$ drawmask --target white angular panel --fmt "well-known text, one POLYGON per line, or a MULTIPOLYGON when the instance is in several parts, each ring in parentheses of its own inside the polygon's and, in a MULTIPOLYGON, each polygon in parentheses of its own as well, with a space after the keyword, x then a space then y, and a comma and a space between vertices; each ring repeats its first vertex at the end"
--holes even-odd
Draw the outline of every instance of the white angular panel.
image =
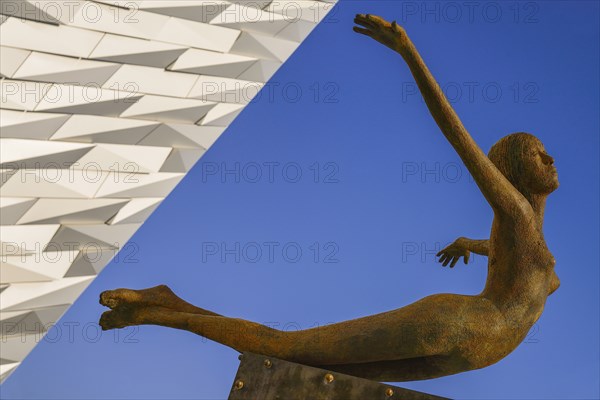
POLYGON ((242 55, 267 59, 275 61, 284 62, 294 52, 298 45, 298 43, 291 41, 273 37, 253 32, 243 32, 235 43, 231 50, 232 53, 242 55))
POLYGON ((9 363, 4 363, 0 365, 0 382, 1 382, 11 374, 16 368, 16 367, 20 365, 20 363, 18 362, 7 362, 9 363))
POLYGON ((240 79, 249 80, 253 81, 266 82, 270 79, 279 68, 282 64, 281 62, 270 60, 261 59, 237 77, 240 79))
MULTIPOLYGON (((28 309, 65 304, 69 304, 73 302, 94 277, 73 277, 41 283, 25 283, 18 285, 11 285, 0 294, 0 309, 4 311, 11 311, 28 309)), ((14 359, 9 356, 8 359, 14 359)))
POLYGON ((216 126, 228 126, 243 109, 245 107, 244 105, 224 103, 219 103, 214 107, 212 108, 200 122, 201 125, 216 126))
POLYGON ((195 164, 206 151, 203 149, 173 149, 169 157, 165 162, 160 171, 163 172, 188 172, 195 164))
POLYGON ((172 150, 171 147, 141 146, 113 144, 97 144, 94 148, 78 160, 79 166, 92 165, 105 171, 115 171, 131 173, 141 173, 158 172, 172 150))
MULTIPOLYGON (((86 115, 73 115, 52 135, 51 140, 59 140, 75 142, 94 143, 104 143, 135 144, 146 136, 160 125, 158 122, 130 119, 86 115)), ((42 114, 36 113, 32 115, 42 114)))
POLYGON ((6 283, 28 282, 39 281, 50 281, 59 279, 63 277, 80 251, 72 250, 70 251, 55 251, 45 252, 43 257, 33 254, 25 256, 4 256, 0 262, 0 283, 6 283))
POLYGON ((134 198, 122 208, 119 211, 109 223, 112 225, 117 224, 140 223, 144 222, 146 219, 158 206, 162 202, 163 198, 134 198))
POLYGON ((259 60, 256 58, 197 49, 189 49, 180 56, 169 68, 169 70, 193 73, 198 74, 234 78, 238 76, 259 60))
POLYGON ((114 7, 98 3, 94 3, 86 1, 85 5, 77 10, 69 22, 65 22, 70 26, 93 31, 106 32, 119 35, 146 39, 150 39, 155 35, 156 31, 161 29, 170 19, 169 17, 153 13, 137 10, 125 11, 121 11, 114 7))
POLYGON ((104 84, 104 88, 124 88, 129 84, 135 83, 135 92, 159 95, 177 97, 186 97, 195 82, 199 78, 196 75, 165 71, 164 69, 144 66, 124 65, 104 84))
POLYGON ((167 22, 158 32, 151 37, 154 40, 167 42, 190 47, 221 52, 228 52, 240 34, 239 30, 221 27, 183 19, 172 17, 167 22))
MULTIPOLYGON (((139 223, 130 223, 126 224, 112 225, 102 224, 82 225, 78 224, 74 225, 63 225, 57 232, 47 246, 59 250, 82 250, 85 254, 101 250, 114 256, 116 255, 116 250, 123 247, 140 225, 139 223)), ((88 258, 96 259, 97 257, 88 254, 88 258)))
POLYGON ((264 84, 260 82, 255 82, 237 79, 217 77, 213 76, 200 76, 189 92, 188 97, 204 100, 219 102, 246 104, 250 102, 258 93, 264 84))
POLYGON ((74 163, 86 153, 92 149, 95 145, 63 142, 54 142, 48 141, 4 138, 0 140, 0 159, 2 168, 29 168, 50 167, 59 168, 65 165, 70 165, 74 163), (46 161, 51 159, 51 163, 46 161))
POLYGON ((168 124, 163 124, 138 143, 141 145, 158 146, 165 146, 170 145, 175 148, 200 148, 205 150, 212 146, 224 131, 225 127, 199 126, 195 125, 170 123, 168 124))
MULTIPOLYGON (((64 277, 91 276, 89 275, 95 276, 114 258, 117 253, 118 249, 114 249, 110 251, 94 246, 88 246, 84 251, 80 251, 77 257, 64 277)), ((132 261, 129 259, 123 258, 127 261, 132 261)))
POLYGON ((79 114, 86 114, 110 116, 118 116, 138 101, 143 96, 135 91, 135 86, 123 87, 122 90, 114 90, 102 89, 97 85, 86 86, 59 84, 52 84, 50 88, 46 91, 44 96, 34 110, 39 111, 79 114))
POLYGON ((183 53, 188 49, 186 47, 160 42, 108 34, 106 34, 95 48, 89 58, 110 61, 125 64, 143 65, 164 68, 172 63, 183 53))
MULTIPOLYGON (((11 177, 19 171, 18 169, 13 168, 7 169, 9 168, 5 169, 0 169, 0 187, 6 183, 11 177)), ((4 195, 3 191, 1 195, 4 195)))
POLYGON ((4 0, 2 3, 2 13, 21 19, 41 22, 55 25, 59 25, 61 21, 68 19, 69 11, 74 11, 83 5, 83 1, 55 1, 21 0, 12 0, 8 1, 4 0))
POLYGON ((20 169, 12 174, 7 180, 2 187, 2 196, 15 197, 72 198, 92 198, 99 189, 102 183, 108 176, 109 172, 100 170, 94 165, 87 165, 80 169, 76 169, 72 168, 68 169, 53 169, 49 168, 43 169, 20 169))
POLYGON ((20 198, 4 197, 0 197, 0 225, 13 225, 17 224, 18 220, 32 207, 36 200, 35 198, 20 198))
POLYGON ((102 85, 122 66, 119 64, 87 60, 36 52, 33 52, 18 69, 12 76, 18 79, 83 85, 88 84, 95 84, 102 85))
POLYGON ((0 137, 5 138, 12 138, 35 139, 46 140, 52 136, 71 116, 52 113, 47 113, 35 112, 37 113, 8 110, 6 109, 0 109, 0 137))
MULTIPOLYGON (((23 359, 33 348, 36 344, 36 340, 25 340, 21 337, 16 335, 15 336, 7 337, 3 342, 2 348, 2 353, 3 359, 10 360, 10 361, 19 360, 23 359)), ((37 335, 37 338, 39 340, 40 335, 37 335)), ((33 339, 36 335, 31 335, 33 339)))
POLYGON ((55 18, 44 12, 41 4, 25 0, 13 0, 11 1, 3 1, 1 5, 3 14, 23 19, 27 19, 49 23, 57 25, 60 22, 55 18))
POLYGON ((292 24, 289 24, 276 34, 275 37, 286 40, 300 42, 316 27, 315 23, 303 20, 299 20, 292 24))
POLYGON ((9 47, 4 46, 0 46, 0 76, 12 78, 14 74, 19 67, 31 53, 31 51, 9 47))
POLYGON ((169 97, 146 95, 140 99, 137 103, 121 114, 121 117, 143 119, 164 122, 187 123, 194 123, 206 115, 206 113, 217 104, 213 102, 169 97))
POLYGON ((16 255, 41 253, 47 246, 61 226, 57 224, 48 225, 12 226, 0 226, 0 242, 2 243, 0 255, 5 256, 12 256, 16 255))
POLYGON ((162 197, 166 197, 177 184, 186 175, 182 173, 165 173, 141 174, 133 174, 120 172, 114 173, 112 171, 96 195, 98 197, 131 198, 157 196, 162 197))
POLYGON ((281 14, 275 13, 238 3, 234 3, 222 13, 211 20, 210 23, 216 25, 238 29, 273 36, 283 29, 289 24, 289 20, 281 14))
POLYGON ((140 9, 147 11, 161 14, 190 20, 200 22, 207 23, 228 8, 232 3, 222 0, 213 0, 209 1, 203 0, 153 0, 149 1, 139 0, 135 0, 127 3, 134 3, 140 9))
POLYGON ((23 20, 11 17, 0 26, 1 45, 7 46, 76 57, 87 57, 98 43, 102 37, 103 33, 61 25, 62 26, 56 26, 44 23, 23 20))
POLYGON ((77 224, 104 223, 114 216, 129 200, 126 199, 57 199, 43 198, 38 200, 17 222, 19 224, 77 224))
POLYGON ((10 374, 47 331, 26 333, 25 326, 54 323, 115 255, 229 125, 331 8, 331 3, 306 0, 95 0, 61 0, 43 3, 32 0, 16 0, 11 2, 0 17, 0 96, 0 220, 0 323, 3 333, 11 324, 15 326, 0 349, 0 382, 10 374))
POLYGON ((52 84, 43 82, 35 82, 15 80, 3 79, 0 83, 0 107, 3 109, 27 111, 33 111, 35 108, 41 101, 46 93, 52 86, 52 84))
POLYGON ((69 305, 59 305, 56 306, 39 309, 12 311, 4 311, 0 312, 0 323, 2 331, 8 336, 42 333, 62 315, 69 305))

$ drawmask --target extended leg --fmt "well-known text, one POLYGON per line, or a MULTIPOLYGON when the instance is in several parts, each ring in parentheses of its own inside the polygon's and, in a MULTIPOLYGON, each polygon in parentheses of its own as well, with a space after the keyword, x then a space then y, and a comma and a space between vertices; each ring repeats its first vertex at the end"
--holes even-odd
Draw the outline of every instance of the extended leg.
POLYGON ((241 351, 249 351, 311 365, 322 365, 351 364, 421 357, 434 355, 447 354, 456 346, 457 334, 454 323, 448 324, 461 300, 461 296, 431 296, 400 309, 367 317, 297 332, 281 332, 253 322, 220 316, 184 302, 171 292, 159 287, 140 291, 121 289, 101 294, 101 303, 115 309, 102 315, 101 324, 104 329, 120 328, 131 325, 152 324, 187 330, 241 351))
MULTIPOLYGON (((247 351, 306 364, 359 377, 383 381, 407 381, 434 378, 473 369, 459 357, 443 356, 429 356, 394 360, 347 364, 329 364, 327 362, 339 360, 339 356, 332 359, 327 349, 320 348, 318 342, 308 343, 311 335, 295 335, 302 332, 289 333, 278 331, 256 323, 238 319, 180 312, 160 307, 125 307, 114 309, 103 314, 100 323, 104 329, 122 328, 126 326, 150 324, 191 331, 242 352, 247 351), (320 362, 313 362, 318 358, 320 362)), ((338 340, 338 351, 342 352, 346 345, 345 339, 342 335, 338 340)), ((353 359, 357 354, 347 354, 353 359)))
POLYGON ((178 329, 186 330, 216 341, 241 352, 248 351, 280 358, 290 357, 291 341, 288 333, 276 330, 257 323, 239 319, 174 311, 167 308, 156 306, 141 306, 133 304, 126 305, 122 304, 114 309, 103 313, 100 320, 100 325, 105 330, 137 325, 158 325, 178 329))

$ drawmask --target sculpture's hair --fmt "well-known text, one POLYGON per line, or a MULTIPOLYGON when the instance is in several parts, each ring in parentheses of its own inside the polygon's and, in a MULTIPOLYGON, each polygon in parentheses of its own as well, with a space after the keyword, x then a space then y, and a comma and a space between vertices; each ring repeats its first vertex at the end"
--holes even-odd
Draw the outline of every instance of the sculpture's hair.
POLYGON ((524 164, 523 160, 526 153, 532 146, 539 143, 539 140, 533 135, 523 132, 519 132, 510 134, 502 138, 492 146, 488 154, 489 159, 512 184, 522 194, 528 199, 530 192, 527 183, 524 179, 528 175, 524 173, 524 164))

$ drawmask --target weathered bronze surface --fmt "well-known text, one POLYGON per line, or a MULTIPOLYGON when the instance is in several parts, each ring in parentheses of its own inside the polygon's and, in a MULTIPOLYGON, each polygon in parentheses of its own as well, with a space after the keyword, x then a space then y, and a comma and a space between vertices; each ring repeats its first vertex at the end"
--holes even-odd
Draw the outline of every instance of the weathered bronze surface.
POLYGON ((188 330, 243 352, 251 352, 361 377, 385 381, 404 381, 434 378, 489 366, 504 358, 521 343, 542 313, 547 297, 559 287, 559 281, 554 271, 554 258, 547 248, 542 229, 546 197, 559 186, 553 158, 547 154, 541 142, 532 135, 525 133, 511 134, 498 141, 486 156, 466 130, 404 30, 395 23, 390 24, 377 16, 356 15, 354 30, 378 41, 401 55, 412 73, 431 113, 441 130, 467 167, 494 213, 490 239, 486 241, 474 241, 461 238, 440 252, 442 264, 454 266, 460 257, 468 258, 470 251, 489 256, 488 275, 484 290, 477 295, 435 294, 396 310, 302 331, 283 332, 246 320, 225 317, 194 306, 178 298, 166 285, 138 291, 125 289, 102 292, 99 302, 113 309, 102 314, 100 322, 104 330, 142 324, 152 324, 188 330))
POLYGON ((360 378, 264 356, 251 353, 245 353, 240 357, 241 363, 233 383, 228 400, 350 400, 354 399, 369 400, 450 400, 445 398, 360 378))

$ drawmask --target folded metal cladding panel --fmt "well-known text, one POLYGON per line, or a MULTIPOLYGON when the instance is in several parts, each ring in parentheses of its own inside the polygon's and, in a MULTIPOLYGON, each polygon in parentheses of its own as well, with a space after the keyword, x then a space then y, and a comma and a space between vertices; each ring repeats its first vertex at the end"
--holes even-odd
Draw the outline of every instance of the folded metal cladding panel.
POLYGON ((194 0, 176 1, 139 0, 133 1, 52 1, 3 0, 0 12, 0 72, 1 76, 0 137, 0 238, 1 242, 0 313, 3 340, 0 357, 0 382, 15 370, 44 334, 44 328, 57 321, 156 208, 330 10, 334 2, 301 0, 211 1, 194 0))

